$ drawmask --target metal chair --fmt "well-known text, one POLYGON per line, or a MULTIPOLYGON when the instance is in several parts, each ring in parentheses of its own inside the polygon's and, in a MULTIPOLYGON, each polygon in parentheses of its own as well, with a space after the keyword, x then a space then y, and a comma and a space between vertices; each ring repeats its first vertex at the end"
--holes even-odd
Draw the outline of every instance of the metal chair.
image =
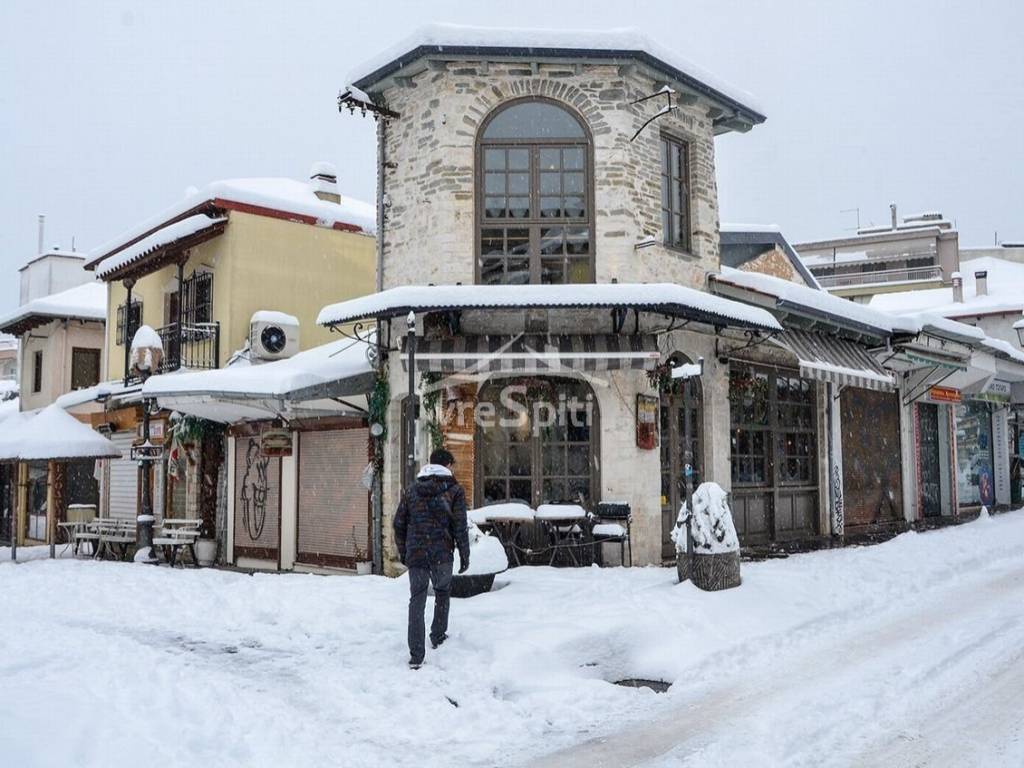
POLYGON ((604 565, 603 550, 603 544, 620 544, 620 563, 626 566, 626 553, 628 552, 628 565, 632 567, 631 538, 631 508, 629 504, 624 502, 598 502, 594 513, 595 521, 592 530, 592 535, 594 543, 601 553, 601 564, 604 565))

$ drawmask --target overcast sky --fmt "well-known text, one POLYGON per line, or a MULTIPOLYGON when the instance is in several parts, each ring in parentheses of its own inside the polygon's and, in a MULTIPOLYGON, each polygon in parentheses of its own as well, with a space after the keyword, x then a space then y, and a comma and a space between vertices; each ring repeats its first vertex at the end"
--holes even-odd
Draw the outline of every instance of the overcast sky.
POLYGON ((349 69, 429 21, 448 21, 479 25, 596 28, 634 26, 757 97, 769 120, 747 134, 718 139, 718 178, 723 221, 778 223, 792 242, 852 231, 859 207, 861 224, 886 223, 892 199, 904 213, 938 209, 957 222, 963 246, 1024 238, 1024 4, 1015 0, 962 2, 879 0, 848 2, 700 0, 659 2, 530 0, 503 3, 395 0, 303 2, 51 2, 4 0, 0 4, 0 224, 0 312, 17 303, 17 267, 36 253, 36 214, 47 214, 46 244, 88 250, 180 198, 186 187, 221 178, 275 175, 303 178, 314 159, 335 161, 344 193, 371 201, 375 192, 373 122, 337 113, 335 99, 349 69))

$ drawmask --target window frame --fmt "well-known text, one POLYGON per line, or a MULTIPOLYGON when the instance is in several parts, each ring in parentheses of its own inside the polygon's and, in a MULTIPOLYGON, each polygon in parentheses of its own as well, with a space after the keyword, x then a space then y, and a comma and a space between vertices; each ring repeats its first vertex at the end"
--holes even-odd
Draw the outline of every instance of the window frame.
POLYGON ((131 337, 143 325, 143 301, 136 299, 132 299, 130 312, 126 310, 128 306, 127 302, 123 302, 118 306, 116 316, 116 327, 115 346, 122 346, 130 342, 126 337, 126 324, 130 329, 132 317, 130 316, 137 312, 137 323, 131 331, 131 337))
POLYGON ((670 132, 662 132, 659 137, 658 156, 658 165, 660 184, 659 191, 659 207, 662 231, 661 244, 675 252, 693 255, 692 189, 693 185, 692 159, 691 154, 692 144, 689 140, 670 132), (684 165, 684 177, 679 178, 685 189, 680 196, 683 207, 679 213, 672 207, 672 189, 668 191, 668 210, 663 206, 665 195, 664 184, 672 184, 673 175, 665 173, 663 166, 663 148, 667 143, 670 153, 672 145, 678 146, 684 165), (671 220, 673 215, 681 215, 684 219, 684 239, 681 244, 672 241, 670 237, 671 220), (670 228, 665 227, 665 213, 668 213, 670 228))
POLYGON ((83 389, 100 383, 102 371, 101 349, 96 348, 76 347, 72 347, 70 372, 71 376, 70 385, 71 390, 83 389), (76 361, 86 357, 95 359, 95 369, 96 373, 95 380, 91 383, 80 386, 76 386, 76 361))
MULTIPOLYGON (((541 230, 551 228, 573 229, 586 228, 588 235, 589 253, 585 259, 587 266, 587 279, 577 284, 593 283, 596 279, 596 243, 594 177, 594 148, 593 135, 587 122, 579 112, 566 102, 541 96, 528 96, 504 102, 492 110, 480 124, 474 144, 474 283, 483 285, 483 234, 485 230, 501 230, 503 239, 507 241, 509 230, 527 230, 529 246, 528 259, 529 284, 542 284, 541 230), (580 147, 583 151, 584 192, 583 196, 586 216, 578 218, 544 218, 540 216, 539 203, 541 197, 539 155, 541 148, 563 148, 580 147), (485 218, 486 186, 485 150, 525 148, 531 153, 528 165, 530 212, 538 215, 521 218, 508 217, 491 219, 485 218), (529 102, 544 102, 562 109, 578 123, 583 133, 583 138, 569 138, 485 139, 484 135, 492 120, 509 109, 529 102), (532 210, 536 202, 538 209, 532 210)), ((571 261, 566 252, 562 260, 563 265, 571 261)), ((517 283, 505 281, 497 284, 512 285, 517 283)), ((563 235, 563 244, 568 242, 567 235, 563 235)), ((509 255, 505 255, 506 268, 509 255)), ((564 190, 559 196, 565 197, 564 190)))
POLYGON ((34 350, 33 355, 33 371, 32 394, 38 394, 42 392, 43 382, 43 350, 34 350))

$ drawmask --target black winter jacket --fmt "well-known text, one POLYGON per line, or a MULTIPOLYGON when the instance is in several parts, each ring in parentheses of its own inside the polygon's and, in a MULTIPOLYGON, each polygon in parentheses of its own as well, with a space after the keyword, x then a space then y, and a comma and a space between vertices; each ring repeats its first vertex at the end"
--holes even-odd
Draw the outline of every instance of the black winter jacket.
POLYGON ((407 567, 420 567, 453 561, 453 551, 457 545, 463 563, 469 562, 469 547, 465 491, 451 475, 420 475, 413 485, 405 492, 396 512, 393 525, 399 557, 407 567))

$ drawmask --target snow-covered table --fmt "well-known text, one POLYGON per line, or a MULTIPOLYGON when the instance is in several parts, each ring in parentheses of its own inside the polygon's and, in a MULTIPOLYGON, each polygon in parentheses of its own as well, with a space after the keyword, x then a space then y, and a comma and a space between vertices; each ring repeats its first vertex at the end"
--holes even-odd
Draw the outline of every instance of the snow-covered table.
POLYGON ((524 536, 525 526, 533 523, 535 516, 534 510, 523 502, 505 502, 490 505, 470 511, 469 516, 470 520, 478 525, 490 526, 504 547, 509 562, 518 565, 524 564, 520 557, 520 551, 526 551, 524 536))
MULTIPOLYGON (((585 539, 589 538, 591 516, 582 506, 575 504, 542 504, 537 509, 536 518, 547 534, 550 550, 549 565, 554 565, 560 554, 564 554, 566 558, 573 566, 586 565, 585 539)), ((593 560, 593 551, 591 546, 589 559, 593 560)))

